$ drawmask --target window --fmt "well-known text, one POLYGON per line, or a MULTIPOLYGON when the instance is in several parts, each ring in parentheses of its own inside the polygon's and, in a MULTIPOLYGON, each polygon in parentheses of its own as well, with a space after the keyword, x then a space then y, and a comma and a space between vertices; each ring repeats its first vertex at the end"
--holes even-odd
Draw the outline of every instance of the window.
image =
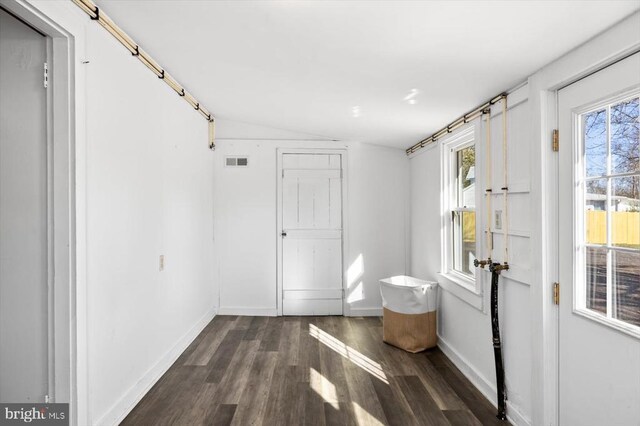
POLYGON ((476 153, 473 129, 472 127, 444 144, 445 181, 445 204, 447 210, 445 220, 445 251, 444 256, 446 273, 458 278, 458 282, 472 286, 472 290, 476 291, 474 283, 475 269, 473 262, 476 257, 476 184, 476 153))
POLYGON ((581 140, 579 155, 579 179, 581 200, 577 207, 582 230, 577 242, 579 252, 577 277, 583 277, 576 280, 576 309, 599 314, 609 321, 640 328, 640 131, 639 113, 640 99, 637 93, 632 96, 592 109, 578 116, 581 140))

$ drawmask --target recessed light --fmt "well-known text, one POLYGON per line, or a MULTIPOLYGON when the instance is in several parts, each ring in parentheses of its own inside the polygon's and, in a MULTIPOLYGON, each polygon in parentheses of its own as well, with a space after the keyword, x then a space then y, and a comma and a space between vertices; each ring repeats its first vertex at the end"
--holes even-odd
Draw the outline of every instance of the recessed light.
POLYGON ((352 116, 355 118, 357 118, 361 116, 361 110, 360 106, 353 106, 351 109, 352 113, 352 116))
POLYGON ((403 98, 403 100, 409 102, 410 104, 414 104, 416 103, 414 99, 420 92, 419 90, 414 88, 415 89, 411 89, 407 95, 403 98), (410 102, 413 100, 414 100, 414 102, 410 102))
POLYGON ((416 99, 409 99, 408 102, 409 104, 414 105, 418 102, 417 101, 416 99))

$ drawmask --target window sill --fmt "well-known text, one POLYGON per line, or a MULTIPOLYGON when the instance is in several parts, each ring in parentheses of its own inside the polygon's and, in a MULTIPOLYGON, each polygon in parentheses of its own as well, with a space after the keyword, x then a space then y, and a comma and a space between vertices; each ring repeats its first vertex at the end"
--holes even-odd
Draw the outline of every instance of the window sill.
POLYGON ((476 289, 476 281, 471 279, 467 279, 456 274, 448 273, 440 273, 438 281, 440 286, 446 291, 479 310, 484 312, 483 296, 481 290, 479 293, 476 289))

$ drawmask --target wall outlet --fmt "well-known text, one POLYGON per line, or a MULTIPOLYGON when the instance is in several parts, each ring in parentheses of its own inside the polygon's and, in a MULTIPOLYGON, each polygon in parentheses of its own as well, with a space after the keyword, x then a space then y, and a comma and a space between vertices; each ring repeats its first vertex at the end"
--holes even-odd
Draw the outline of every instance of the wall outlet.
POLYGON ((164 255, 160 255, 159 258, 159 271, 163 271, 165 267, 165 257, 164 255))
POLYGON ((502 211, 500 210, 496 210, 495 213, 494 227, 499 230, 502 229, 502 211))

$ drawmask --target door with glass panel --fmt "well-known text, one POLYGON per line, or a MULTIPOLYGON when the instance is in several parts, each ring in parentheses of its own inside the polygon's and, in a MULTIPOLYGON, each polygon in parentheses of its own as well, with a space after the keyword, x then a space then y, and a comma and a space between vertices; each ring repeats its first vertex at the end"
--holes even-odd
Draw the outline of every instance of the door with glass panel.
POLYGON ((559 248, 560 292, 559 315, 559 416, 561 425, 638 425, 640 421, 640 131, 639 115, 640 95, 640 54, 636 54, 558 91, 558 106, 560 140, 559 165, 559 248))

